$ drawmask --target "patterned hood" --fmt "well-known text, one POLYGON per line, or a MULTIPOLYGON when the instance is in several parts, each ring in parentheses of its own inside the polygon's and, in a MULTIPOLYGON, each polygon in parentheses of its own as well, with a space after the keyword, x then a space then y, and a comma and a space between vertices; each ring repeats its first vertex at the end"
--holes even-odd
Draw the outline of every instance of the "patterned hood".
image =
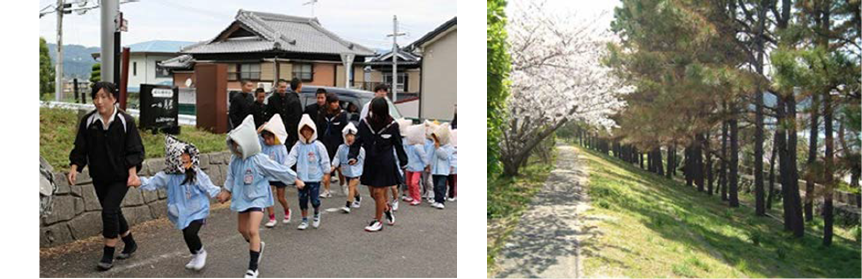
POLYGON ((192 163, 192 168, 196 169, 199 168, 199 151, 193 144, 181 141, 170 135, 165 135, 165 167, 163 171, 170 174, 180 174, 185 173, 186 170, 181 161, 181 154, 188 150, 192 163))
POLYGON ((236 153, 241 154, 243 160, 261 152, 261 148, 257 132, 252 115, 248 115, 242 122, 240 125, 228 133, 226 141, 229 149, 236 153), (237 143, 239 149, 235 151, 230 143, 231 140, 237 143))

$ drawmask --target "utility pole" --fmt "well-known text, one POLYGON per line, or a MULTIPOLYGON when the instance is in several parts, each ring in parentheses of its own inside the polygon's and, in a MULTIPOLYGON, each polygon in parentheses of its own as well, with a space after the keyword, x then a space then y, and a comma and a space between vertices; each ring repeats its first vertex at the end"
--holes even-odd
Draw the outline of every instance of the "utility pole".
POLYGON ((57 0, 57 5, 56 9, 57 17, 57 60, 55 74, 55 101, 60 101, 63 90, 63 59, 62 26, 64 11, 64 5, 63 0, 57 0))
POLYGON ((307 5, 311 5, 312 13, 312 18, 316 17, 315 16, 314 7, 318 0, 312 0, 303 4, 304 6, 307 5))
POLYGON ((119 0, 102 0, 100 6, 101 32, 100 30, 101 38, 100 54, 101 62, 101 80, 108 82, 116 82, 114 74, 115 58, 114 33, 117 29, 117 23, 114 22, 117 18, 119 10, 119 0))
POLYGON ((392 100, 393 102, 397 100, 397 83, 398 85, 397 77, 398 79, 397 70, 397 56, 398 50, 397 41, 397 37, 406 35, 406 33, 399 33, 398 30, 397 15, 393 15, 393 33, 386 36, 393 38, 392 59, 392 100))

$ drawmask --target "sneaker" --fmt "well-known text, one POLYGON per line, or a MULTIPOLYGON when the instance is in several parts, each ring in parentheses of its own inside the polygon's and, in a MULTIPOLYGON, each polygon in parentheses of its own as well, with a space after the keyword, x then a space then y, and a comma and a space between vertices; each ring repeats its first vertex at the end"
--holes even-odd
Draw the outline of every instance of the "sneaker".
POLYGON ((452 202, 456 201, 457 197, 450 197, 452 198, 448 198, 449 203, 450 202, 452 202))
MULTIPOLYGON (((349 208, 351 207, 346 206, 342 207, 342 211, 345 213, 350 213, 351 209, 349 208)), ((354 203, 355 205, 355 202, 354 203)))
POLYGON ((416 206, 421 204, 422 203, 418 200, 413 200, 413 201, 409 203, 412 206, 416 206))
POLYGON ((320 226, 320 222, 321 218, 320 214, 316 214, 313 218, 313 221, 312 225, 314 228, 318 228, 320 226))
POLYGON ((297 230, 303 230, 307 229, 308 225, 308 221, 307 220, 303 220, 297 228, 299 229, 297 230))
POLYGON ((292 212, 288 209, 288 210, 284 217, 283 222, 285 224, 290 223, 291 219, 292 212))
POLYGON ((332 197, 331 192, 329 191, 323 191, 325 192, 321 192, 319 196, 321 198, 328 198, 332 197))
POLYGON ((440 203, 436 203, 432 205, 434 206, 433 207, 437 208, 438 209, 442 209, 440 210, 444 209, 445 205, 444 207, 444 204, 440 203))
POLYGON ((99 263, 98 261, 97 268, 101 271, 106 271, 112 268, 113 264, 112 262, 104 262, 100 261, 99 263))
POLYGON ((352 207, 355 208, 360 208, 361 203, 359 202, 361 201, 355 201, 352 203, 352 207))
POLYGON ((399 203, 397 199, 396 200, 395 199, 391 205, 392 211, 397 211, 398 209, 398 205, 399 203))
POLYGON ((393 211, 385 211, 385 216, 387 220, 387 224, 391 226, 395 224, 395 215, 393 211))
POLYGON ((273 228, 277 223, 276 219, 273 217, 272 219, 271 217, 267 223, 265 223, 265 227, 269 228, 273 228))
POLYGON ((403 196, 402 199, 403 201, 408 202, 408 203, 413 201, 413 198, 408 196, 403 196))
POLYGON ((197 271, 199 271, 203 269, 205 265, 207 256, 207 252, 202 248, 198 254, 197 253, 193 259, 193 264, 191 268, 197 271))
POLYGON ((192 256, 190 260, 185 266, 186 269, 193 269, 195 265, 196 261, 198 255, 196 254, 192 254, 192 256))
POLYGON ((369 232, 374 232, 381 231, 383 228, 382 224, 379 222, 380 221, 374 220, 364 229, 369 232))
POLYGON ((258 277, 259 271, 257 270, 251 271, 253 270, 247 270, 247 272, 245 274, 244 278, 256 278, 258 277))

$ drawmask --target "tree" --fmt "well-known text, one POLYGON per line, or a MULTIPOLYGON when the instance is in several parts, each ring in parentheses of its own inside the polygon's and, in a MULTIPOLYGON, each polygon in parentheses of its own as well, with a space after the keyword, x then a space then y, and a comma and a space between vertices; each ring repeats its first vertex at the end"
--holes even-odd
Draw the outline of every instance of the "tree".
POLYGON ((562 15, 545 8, 541 2, 514 6, 510 11, 511 17, 508 26, 509 48, 512 52, 511 95, 506 104, 505 124, 502 128, 501 157, 504 175, 515 175, 537 145, 569 121, 576 119, 589 125, 606 129, 616 125, 608 116, 625 105, 618 97, 632 90, 619 79, 601 61, 606 51, 605 45, 612 40, 611 35, 585 18, 574 15, 562 15))
MULTIPOLYGON (((511 65, 506 43, 507 35, 505 27, 506 23, 505 9, 506 5, 505 0, 488 0, 487 5, 487 102, 487 169, 488 178, 499 173, 499 147, 503 122, 502 115, 505 109, 505 101, 508 95, 507 80, 511 65)), ((95 64, 93 73, 97 72, 95 64)))
POLYGON ((45 39, 41 37, 40 38, 39 60, 40 66, 40 95, 44 94, 53 93, 55 90, 55 70, 49 55, 49 50, 45 39))

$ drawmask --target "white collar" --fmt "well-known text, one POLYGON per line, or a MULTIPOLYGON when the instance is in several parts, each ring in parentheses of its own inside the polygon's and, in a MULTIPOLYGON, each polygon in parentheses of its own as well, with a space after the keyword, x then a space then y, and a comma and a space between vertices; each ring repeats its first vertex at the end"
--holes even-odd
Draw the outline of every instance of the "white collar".
MULTIPOLYGON (((101 122, 103 130, 107 130, 114 121, 119 112, 118 104, 113 106, 113 112, 109 118, 107 123, 104 123, 100 113, 96 110, 88 119, 87 125, 88 127, 97 121, 101 122)), ((119 117, 123 125, 124 131, 126 130, 126 122, 124 117, 119 117)))

